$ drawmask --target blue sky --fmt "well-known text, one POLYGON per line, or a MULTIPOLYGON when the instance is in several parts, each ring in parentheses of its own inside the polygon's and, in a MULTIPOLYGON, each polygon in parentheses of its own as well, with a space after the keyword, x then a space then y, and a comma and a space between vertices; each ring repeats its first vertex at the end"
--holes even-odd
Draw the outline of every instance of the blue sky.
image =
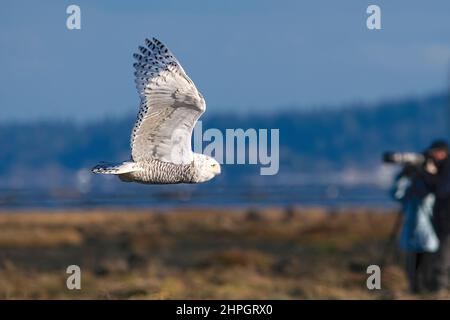
POLYGON ((240 2, 203 0, 185 1, 43 1, 2 0, 0 15, 0 121, 44 119, 91 119, 137 112, 138 100, 133 77, 132 54, 146 37, 156 36, 173 51, 206 99, 209 112, 273 111, 282 108, 307 108, 326 105, 336 106, 347 103, 370 102, 413 95, 423 95, 443 90, 448 83, 450 55, 450 1, 363 1, 359 0, 337 1, 286 1, 249 0, 240 2), (382 15, 382 30, 371 31, 366 28, 366 9, 369 4, 379 4, 382 15), (66 7, 74 3, 81 7, 82 30, 69 31, 66 27, 66 7))

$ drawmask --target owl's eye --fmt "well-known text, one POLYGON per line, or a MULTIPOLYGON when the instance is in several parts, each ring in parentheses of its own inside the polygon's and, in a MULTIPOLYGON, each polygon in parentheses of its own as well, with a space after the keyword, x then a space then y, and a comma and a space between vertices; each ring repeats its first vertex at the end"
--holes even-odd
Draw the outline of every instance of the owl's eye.
POLYGON ((216 167, 216 164, 213 164, 210 166, 215 167, 216 167))

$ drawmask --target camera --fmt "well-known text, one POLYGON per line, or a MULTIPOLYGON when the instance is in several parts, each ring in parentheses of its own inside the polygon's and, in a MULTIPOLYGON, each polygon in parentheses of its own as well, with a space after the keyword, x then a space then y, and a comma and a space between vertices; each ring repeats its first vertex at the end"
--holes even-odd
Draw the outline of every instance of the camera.
POLYGON ((411 152, 385 152, 383 155, 383 162, 388 163, 403 165, 416 166, 422 165, 426 160, 426 156, 424 154, 411 152))

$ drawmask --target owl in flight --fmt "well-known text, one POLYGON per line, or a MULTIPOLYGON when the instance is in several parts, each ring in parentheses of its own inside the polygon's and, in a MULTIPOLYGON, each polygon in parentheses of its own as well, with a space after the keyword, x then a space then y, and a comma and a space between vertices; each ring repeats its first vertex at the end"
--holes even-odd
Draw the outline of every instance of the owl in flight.
POLYGON ((117 175, 122 181, 150 184, 198 183, 210 180, 221 173, 220 164, 213 158, 203 154, 195 153, 191 150, 191 138, 193 129, 197 121, 206 109, 205 100, 169 49, 157 39, 145 40, 146 47, 139 46, 139 52, 133 55, 137 61, 134 65, 135 71, 135 80, 140 99, 140 106, 136 122, 131 134, 131 159, 120 164, 101 163, 92 169, 93 173, 117 175))

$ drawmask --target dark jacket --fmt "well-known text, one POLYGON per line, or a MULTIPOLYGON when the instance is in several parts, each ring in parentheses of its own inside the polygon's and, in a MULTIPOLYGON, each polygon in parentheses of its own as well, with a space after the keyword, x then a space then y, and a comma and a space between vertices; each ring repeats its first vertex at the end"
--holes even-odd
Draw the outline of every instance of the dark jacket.
POLYGON ((433 222, 435 229, 439 236, 442 236, 450 234, 450 158, 448 158, 438 165, 438 173, 434 175, 424 172, 423 174, 423 178, 430 191, 435 194, 436 200, 434 209, 433 222))
POLYGON ((438 173, 434 175, 427 173, 424 174, 425 181, 427 184, 433 191, 437 198, 445 200, 450 198, 450 158, 448 158, 438 165, 438 173))

